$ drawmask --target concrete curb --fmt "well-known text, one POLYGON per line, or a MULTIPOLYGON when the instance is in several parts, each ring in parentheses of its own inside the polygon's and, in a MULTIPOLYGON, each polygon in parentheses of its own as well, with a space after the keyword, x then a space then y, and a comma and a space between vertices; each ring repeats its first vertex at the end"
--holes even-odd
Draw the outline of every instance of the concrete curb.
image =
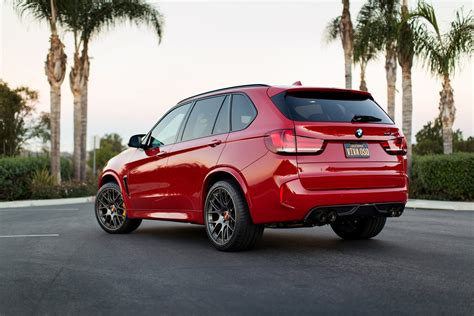
POLYGON ((9 208, 35 207, 36 206, 46 206, 65 205, 92 202, 95 200, 95 196, 90 196, 86 197, 72 198, 56 199, 34 200, 11 201, 9 202, 0 202, 0 209, 9 208))
MULTIPOLYGON (((474 202, 466 202, 444 201, 410 199, 406 205, 406 208, 415 209, 438 210, 463 211, 474 211, 474 202)), ((0 202, 0 209, 11 208, 33 207, 38 206, 47 206, 64 205, 84 203, 92 202, 96 199, 93 195, 88 197, 71 198, 61 199, 31 200, 0 202)))
POLYGON ((445 201, 425 200, 411 199, 406 203, 406 208, 418 209, 435 210, 440 210, 461 211, 474 211, 474 202, 467 202, 445 201))

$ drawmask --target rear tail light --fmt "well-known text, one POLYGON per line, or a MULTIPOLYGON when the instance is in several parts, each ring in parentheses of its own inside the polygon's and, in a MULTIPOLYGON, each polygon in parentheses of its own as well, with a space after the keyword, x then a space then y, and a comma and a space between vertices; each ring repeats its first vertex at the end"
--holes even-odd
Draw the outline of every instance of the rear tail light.
POLYGON ((268 149, 274 153, 283 154, 319 154, 324 151, 325 145, 324 140, 314 138, 299 136, 295 135, 294 130, 290 129, 286 129, 284 130, 278 130, 272 131, 265 135, 265 143, 268 149))
POLYGON ((385 151, 389 154, 394 155, 406 155, 407 151, 407 145, 406 141, 404 137, 398 137, 393 139, 382 142, 381 145, 385 151))

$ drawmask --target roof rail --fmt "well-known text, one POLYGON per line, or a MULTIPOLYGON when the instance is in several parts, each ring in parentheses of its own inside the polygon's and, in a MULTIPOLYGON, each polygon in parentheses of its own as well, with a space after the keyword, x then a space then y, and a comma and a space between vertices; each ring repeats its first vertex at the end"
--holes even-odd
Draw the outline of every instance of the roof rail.
POLYGON ((248 84, 246 85, 242 85, 234 86, 212 90, 202 93, 194 95, 190 97, 184 99, 178 102, 177 104, 179 104, 202 95, 205 95, 211 93, 222 91, 230 89, 240 88, 255 87, 269 87, 269 85, 265 84, 248 84))

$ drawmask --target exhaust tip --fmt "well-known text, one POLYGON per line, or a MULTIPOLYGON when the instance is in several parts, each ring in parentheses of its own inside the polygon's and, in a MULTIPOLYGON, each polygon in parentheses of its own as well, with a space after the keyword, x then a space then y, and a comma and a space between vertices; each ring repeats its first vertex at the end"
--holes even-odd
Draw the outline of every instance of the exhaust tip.
POLYGON ((326 223, 328 218, 326 213, 325 212, 321 212, 320 216, 319 217, 320 222, 323 224, 325 224, 326 223))
POLYGON ((334 221, 337 216, 336 212, 331 211, 326 209, 317 209, 319 210, 314 210, 311 215, 306 221, 310 223, 314 226, 322 226, 328 224, 329 224, 334 221))
POLYGON ((337 218, 337 214, 336 211, 331 211, 330 213, 329 211, 328 217, 328 221, 329 223, 333 223, 335 222, 337 218))

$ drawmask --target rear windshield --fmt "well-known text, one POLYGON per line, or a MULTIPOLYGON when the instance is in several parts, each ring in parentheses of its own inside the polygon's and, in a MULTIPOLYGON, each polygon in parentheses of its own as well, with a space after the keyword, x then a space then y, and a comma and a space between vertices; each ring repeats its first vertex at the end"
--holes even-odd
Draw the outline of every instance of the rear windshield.
POLYGON ((283 114, 294 121, 317 122, 365 122, 387 124, 393 124, 393 122, 387 114, 372 100, 368 96, 351 93, 336 93, 306 92, 295 92, 293 93, 284 93, 274 96, 272 99, 283 114))

